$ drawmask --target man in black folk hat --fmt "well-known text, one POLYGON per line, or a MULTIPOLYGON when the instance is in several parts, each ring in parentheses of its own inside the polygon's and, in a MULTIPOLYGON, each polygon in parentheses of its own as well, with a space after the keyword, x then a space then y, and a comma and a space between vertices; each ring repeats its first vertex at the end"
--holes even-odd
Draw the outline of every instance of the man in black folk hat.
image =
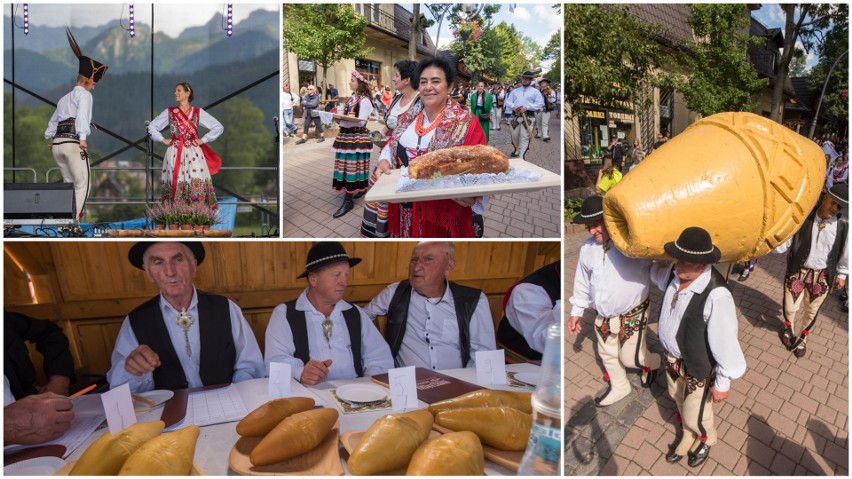
POLYGON ((540 91, 532 86, 533 73, 528 71, 522 74, 520 87, 516 88, 506 97, 505 104, 513 111, 510 123, 512 133, 511 137, 514 151, 510 156, 525 159, 525 155, 529 147, 530 137, 535 127, 536 114, 544 109, 544 99, 540 91))
POLYGON ((669 447, 666 460, 671 463, 679 462, 684 455, 688 455, 688 466, 697 467, 706 461, 712 445, 717 442, 717 432, 714 422, 713 403, 720 403, 728 397, 731 381, 745 374, 746 364, 737 336, 738 324, 733 298, 722 275, 711 266, 721 258, 721 251, 713 245, 709 232, 697 227, 689 227, 684 230, 677 240, 664 245, 665 252, 675 260, 673 269, 666 268, 661 274, 655 274, 653 280, 664 293, 659 318, 659 340, 667 354, 666 366, 668 391, 677 405, 679 423, 675 440, 669 447))
POLYGON ((647 260, 627 258, 613 245, 604 222, 603 197, 591 196, 584 201, 580 213, 572 220, 576 224, 584 224, 591 236, 581 247, 574 282, 573 295, 569 300, 572 305, 567 327, 568 331, 575 335, 581 332, 580 321, 585 309, 594 309, 597 314, 594 325, 598 346, 597 350, 605 369, 604 380, 608 386, 594 401, 598 407, 608 406, 628 396, 632 391, 626 372, 627 367, 640 369, 640 383, 648 388, 654 381, 661 362, 660 355, 648 352, 646 334, 648 319, 649 287, 652 274, 659 274, 657 270, 664 270, 664 265, 647 260))
POLYGON ((199 242, 138 242, 130 249, 128 256, 130 263, 137 268, 143 269, 147 278, 159 288, 161 294, 131 311, 122 324, 112 354, 112 366, 107 376, 111 389, 129 382, 131 391, 136 392, 158 389, 178 389, 234 382, 263 377, 265 372, 261 353, 257 341, 240 308, 226 297, 200 292, 193 284, 197 266, 205 259, 205 247, 199 242))
POLYGON ((359 307, 343 300, 348 283, 349 269, 361 262, 361 258, 350 258, 341 244, 337 242, 321 242, 314 245, 308 253, 305 270, 298 278, 307 278, 308 286, 297 299, 277 306, 273 312, 266 331, 265 360, 267 367, 273 362, 282 362, 291 364, 292 376, 304 384, 313 385, 326 380, 366 377, 387 372, 393 365, 390 349, 373 323, 359 307))
POLYGON ((788 254, 783 303, 785 327, 781 334, 782 343, 798 358, 804 357, 806 350, 806 337, 815 325, 817 316, 832 287, 838 290, 845 288, 848 271, 848 220, 841 211, 848 206, 848 184, 840 183, 834 185, 824 196, 821 203, 806 219, 797 233, 784 244, 776 248, 775 252, 788 254), (804 303, 805 312, 802 322, 803 326, 798 336, 794 332, 795 316, 804 303))
POLYGON ((61 172, 64 182, 74 184, 75 196, 75 220, 81 219, 88 194, 90 173, 88 164, 87 139, 91 132, 90 127, 92 116, 93 97, 92 93, 96 84, 104 75, 108 67, 97 61, 83 55, 70 31, 66 26, 66 35, 72 49, 79 61, 78 73, 74 89, 60 99, 45 132, 45 137, 61 172))

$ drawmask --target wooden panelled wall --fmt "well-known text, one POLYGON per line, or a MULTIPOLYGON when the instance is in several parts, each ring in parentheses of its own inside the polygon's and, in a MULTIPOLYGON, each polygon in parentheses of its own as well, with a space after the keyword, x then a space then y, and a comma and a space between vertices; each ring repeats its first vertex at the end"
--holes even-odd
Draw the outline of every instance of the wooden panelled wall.
MULTIPOLYGON (((109 370, 111 351, 122 321, 128 312, 158 292, 141 271, 131 266, 126 257, 132 242, 89 242, 56 241, 52 242, 6 242, 4 246, 4 308, 38 318, 56 321, 68 336, 77 366, 90 373, 101 374, 109 370)), ((227 296, 241 307, 263 351, 266 325, 275 305, 297 298, 306 286, 306 279, 296 279, 303 272, 311 242, 254 241, 250 242, 205 242, 206 258, 198 269, 195 283, 198 289, 227 296)), ((558 242, 456 242, 456 266, 449 279, 482 290, 487 294, 496 325, 502 315, 503 294, 513 283, 539 268, 560 258, 561 250, 558 242)), ((364 258, 351 272, 346 300, 363 306, 387 285, 407 277, 409 258, 416 242, 343 242, 349 255, 364 258)))

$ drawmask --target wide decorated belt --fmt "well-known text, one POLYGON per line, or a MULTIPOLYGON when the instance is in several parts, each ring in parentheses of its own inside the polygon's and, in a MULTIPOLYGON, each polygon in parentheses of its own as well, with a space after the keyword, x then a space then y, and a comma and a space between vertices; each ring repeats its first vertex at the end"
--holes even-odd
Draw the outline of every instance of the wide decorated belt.
POLYGON ((76 119, 72 117, 61 121, 58 123, 56 133, 53 138, 66 138, 70 139, 79 140, 75 125, 76 119))
MULTIPOLYGON (((608 318, 604 318, 600 326, 597 328, 600 335, 605 342, 611 332, 610 320, 618 317, 621 324, 620 330, 624 330, 625 320, 631 324, 633 321, 637 321, 641 319, 642 315, 647 309, 649 305, 649 298, 646 298, 642 303, 621 315, 608 318)), ((636 324, 634 329, 638 329, 640 324, 636 324)), ((622 337, 622 342, 628 338, 622 337)))

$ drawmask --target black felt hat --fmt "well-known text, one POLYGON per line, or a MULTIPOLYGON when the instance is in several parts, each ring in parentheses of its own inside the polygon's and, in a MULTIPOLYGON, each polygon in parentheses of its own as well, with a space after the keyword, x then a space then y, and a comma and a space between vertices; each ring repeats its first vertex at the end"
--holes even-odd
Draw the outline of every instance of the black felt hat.
POLYGON ((550 79, 544 78, 543 78, 537 83, 547 83, 549 86, 552 83, 550 79))
POLYGON ((521 78, 534 78, 535 75, 530 71, 526 71, 521 74, 521 78))
POLYGON ((325 266, 345 261, 348 261, 350 267, 354 266, 361 262, 361 258, 354 257, 350 258, 340 242, 318 242, 309 251, 306 262, 305 270, 298 278, 306 277, 309 273, 317 270, 325 266))
POLYGON ((710 264, 717 263, 721 257, 721 252, 718 247, 714 246, 710 234, 705 230, 699 227, 687 227, 680 235, 677 241, 669 242, 664 245, 665 252, 670 256, 681 261, 691 263, 710 264))
MULTIPOLYGON (((146 250, 152 245, 164 243, 165 242, 152 242, 138 242, 132 246, 128 253, 128 258, 130 263, 137 268, 143 269, 143 257, 146 250)), ((193 242, 187 241, 185 242, 179 242, 189 248, 194 255, 197 261, 197 265, 201 265, 205 257, 205 248, 201 242, 193 242)))
POLYGON ((836 202, 840 204, 845 207, 848 207, 848 192, 849 186, 845 183, 838 183, 833 185, 831 189, 828 190, 827 194, 836 202))
POLYGON ((583 201, 580 213, 575 216, 572 221, 573 224, 589 224, 603 219, 603 197, 599 196, 590 196, 583 201))
POLYGON ((95 83, 97 83, 103 76, 108 68, 107 66, 89 57, 83 55, 80 48, 68 27, 66 27, 66 34, 70 47, 79 61, 78 74, 86 77, 95 83))

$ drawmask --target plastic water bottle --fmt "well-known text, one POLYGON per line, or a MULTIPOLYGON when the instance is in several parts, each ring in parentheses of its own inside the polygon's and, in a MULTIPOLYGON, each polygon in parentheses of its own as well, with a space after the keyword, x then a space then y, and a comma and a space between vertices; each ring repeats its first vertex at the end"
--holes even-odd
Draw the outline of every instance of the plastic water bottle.
POLYGON ((561 438, 562 434, 561 413, 561 353, 561 339, 559 321, 549 327, 541 365, 541 374, 537 388, 532 397, 533 421, 529 442, 520 464, 517 476, 549 475, 558 475, 561 461, 561 438))

